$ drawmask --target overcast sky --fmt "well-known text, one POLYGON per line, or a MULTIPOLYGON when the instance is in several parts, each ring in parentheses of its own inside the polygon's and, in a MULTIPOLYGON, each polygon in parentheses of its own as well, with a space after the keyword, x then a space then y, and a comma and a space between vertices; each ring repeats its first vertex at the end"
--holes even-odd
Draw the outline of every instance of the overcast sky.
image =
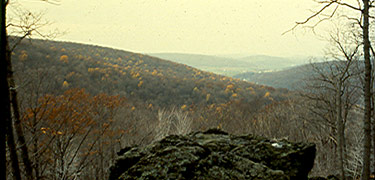
POLYGON ((13 0, 14 5, 37 12, 45 10, 45 18, 54 23, 50 28, 57 28, 68 33, 57 39, 62 40, 101 45, 138 52, 150 53, 161 52, 176 52, 202 54, 259 54, 281 56, 321 56, 326 43, 301 27, 295 32, 282 35, 282 33, 293 27, 295 22, 303 20, 311 14, 310 10, 319 7, 310 0, 104 0, 60 0, 60 5, 53 5, 35 0, 13 0))

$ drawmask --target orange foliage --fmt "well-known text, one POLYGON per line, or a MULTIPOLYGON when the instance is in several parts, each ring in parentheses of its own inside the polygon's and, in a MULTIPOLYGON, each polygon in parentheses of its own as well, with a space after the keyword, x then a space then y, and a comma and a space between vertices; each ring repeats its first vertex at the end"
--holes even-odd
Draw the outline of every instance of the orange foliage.
POLYGON ((19 55, 19 59, 22 61, 23 61, 27 60, 28 56, 27 52, 25 51, 21 51, 21 55, 19 55))
POLYGON ((158 72, 154 69, 154 71, 152 73, 153 76, 157 75, 158 72))
POLYGON ((226 89, 232 90, 234 87, 234 85, 232 84, 228 84, 230 85, 227 85, 226 89))
POLYGON ((70 84, 66 81, 63 82, 63 87, 68 87, 69 85, 70 84))
POLYGON ((100 109, 106 108, 110 110, 119 107, 124 101, 124 99, 117 96, 109 96, 105 94, 100 94, 93 97, 82 89, 69 89, 59 96, 46 95, 38 100, 40 110, 43 110, 43 117, 37 117, 42 114, 34 114, 35 110, 27 110, 28 113, 25 117, 26 121, 36 116, 37 119, 42 119, 45 127, 40 128, 43 134, 56 135, 62 135, 83 134, 88 132, 88 128, 98 123, 98 121, 103 119, 95 119, 99 116, 100 109))
POLYGON ((60 61, 65 62, 63 63, 68 63, 68 56, 67 55, 63 55, 60 57, 60 61))
POLYGON ((75 75, 75 72, 71 72, 65 76, 67 77, 65 78, 70 78, 75 75))
POLYGON ((143 83, 143 81, 141 81, 138 83, 138 87, 141 87, 143 83))

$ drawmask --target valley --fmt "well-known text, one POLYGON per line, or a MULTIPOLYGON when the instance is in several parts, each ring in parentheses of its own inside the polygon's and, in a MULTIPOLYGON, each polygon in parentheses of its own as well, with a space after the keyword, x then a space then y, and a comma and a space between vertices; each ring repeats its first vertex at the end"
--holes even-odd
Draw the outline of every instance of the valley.
POLYGON ((206 71, 212 72, 214 73, 232 77, 239 74, 249 72, 260 72, 279 71, 288 68, 308 63, 308 57, 290 57, 286 58, 273 56, 259 55, 246 56, 246 55, 239 56, 233 55, 202 55, 194 54, 172 53, 151 53, 150 55, 175 62, 184 64, 206 71))
POLYGON ((62 0, 1 1, 1 84, 2 89, 0 143, 1 179, 26 180, 68 180, 181 179, 268 179, 315 180, 338 179, 347 180, 370 179, 375 160, 375 112, 374 52, 372 48, 375 31, 371 31, 375 14, 375 0, 354 2, 342 0, 315 1, 311 0, 261 1, 172 1, 161 0, 145 1, 134 0, 120 1, 110 0, 104 1, 96 0, 71 2, 62 0))
MULTIPOLYGON (((108 177, 108 169, 113 159, 103 157, 114 157, 115 152, 127 146, 146 146, 169 135, 184 134, 216 128, 235 134, 251 133, 272 138, 286 138, 292 141, 307 141, 321 136, 320 131, 316 131, 316 121, 325 121, 309 111, 305 111, 311 101, 306 99, 309 95, 300 91, 304 78, 313 75, 311 65, 298 65, 301 61, 287 60, 283 58, 264 56, 256 56, 233 59, 225 57, 183 54, 160 54, 155 57, 150 55, 91 45, 67 42, 31 39, 27 41, 22 41, 12 53, 12 58, 16 83, 20 85, 18 89, 22 121, 28 141, 37 140, 30 149, 34 151, 39 148, 50 153, 33 155, 49 165, 39 176, 54 177, 56 169, 52 164, 67 159, 71 161, 82 161, 79 165, 65 170, 65 176, 73 176, 78 168, 87 168, 80 176, 85 180, 97 176, 104 178, 108 177), (61 141, 70 149, 57 157, 58 161, 52 160, 52 153, 60 150, 57 146, 61 141), (91 160, 101 164, 100 166, 87 166, 91 160), (85 159, 70 155, 75 152, 85 159), (223 70, 221 75, 213 72, 223 70), (92 155, 99 155, 103 158, 96 158, 92 155), (81 141, 82 146, 74 142, 81 141), (45 141, 54 142, 46 145, 45 141)), ((316 164, 326 163, 325 155, 331 155, 329 144, 318 144, 318 154, 316 164)), ((326 174, 330 172, 313 169, 312 174, 326 174)), ((319 127, 326 133, 331 126, 319 127)), ((313 142, 321 142, 327 140, 325 136, 313 142)), ((348 122, 352 126, 359 126, 352 120, 348 122)), ((325 64, 315 64, 320 68, 325 64)), ((350 133, 357 133, 354 128, 350 133)), ((327 97, 332 98, 328 92, 327 97)))

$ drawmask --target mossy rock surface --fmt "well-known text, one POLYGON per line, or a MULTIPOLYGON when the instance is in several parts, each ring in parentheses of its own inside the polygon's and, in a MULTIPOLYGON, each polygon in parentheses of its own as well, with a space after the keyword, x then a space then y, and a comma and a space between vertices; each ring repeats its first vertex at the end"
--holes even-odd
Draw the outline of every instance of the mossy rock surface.
POLYGON ((330 175, 328 176, 326 178, 324 177, 311 177, 307 179, 309 180, 340 180, 337 176, 333 175, 330 175))
POLYGON ((283 140, 279 141, 271 140, 262 137, 251 135, 236 136, 216 129, 212 129, 204 132, 198 132, 183 136, 172 135, 151 144, 143 148, 139 148, 135 147, 123 149, 115 163, 110 169, 110 180, 141 179, 194 179, 198 180, 202 179, 248 179, 261 180, 265 179, 274 180, 302 180, 307 179, 308 173, 312 169, 316 150, 314 144, 306 143, 293 143, 283 140))

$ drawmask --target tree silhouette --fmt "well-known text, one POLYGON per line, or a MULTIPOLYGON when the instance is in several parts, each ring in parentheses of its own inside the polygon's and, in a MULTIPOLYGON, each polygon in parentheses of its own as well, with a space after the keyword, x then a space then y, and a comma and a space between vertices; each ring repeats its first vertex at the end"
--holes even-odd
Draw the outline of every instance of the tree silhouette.
MULTIPOLYGON (((38 19, 30 24, 14 25, 12 26, 17 26, 20 28, 24 28, 23 34, 15 44, 13 47, 9 47, 8 39, 6 29, 8 25, 6 22, 6 10, 9 0, 1 0, 0 5, 0 40, 1 44, 0 49, 0 58, 2 70, 0 75, 1 93, 5 96, 1 102, 0 107, 1 113, 0 117, 3 121, 4 125, 1 130, 0 135, 0 142, 1 140, 0 151, 1 156, 0 160, 2 168, 0 172, 0 179, 6 179, 6 171, 2 169, 6 167, 5 141, 10 139, 6 139, 6 128, 10 133, 12 128, 12 108, 13 110, 13 115, 16 117, 15 122, 16 132, 21 145, 21 155, 24 162, 28 180, 33 178, 31 169, 31 165, 28 156, 27 148, 23 137, 22 128, 19 123, 19 119, 17 119, 19 116, 17 100, 17 93, 14 82, 12 66, 11 61, 11 53, 21 40, 31 35, 31 32, 38 31, 38 29, 29 28, 35 26, 38 19)), ((55 1, 51 0, 41 0, 50 3, 55 3, 55 1)), ((15 172, 14 176, 19 176, 20 172, 15 172)), ((13 163, 18 163, 16 159, 12 159, 13 163)))
POLYGON ((9 88, 7 80, 7 66, 6 57, 7 59, 6 52, 7 43, 6 36, 6 23, 5 19, 6 15, 6 6, 9 1, 1 0, 0 9, 1 16, 0 25, 0 40, 1 44, 0 51, 0 65, 1 69, 0 80, 1 93, 3 97, 1 101, 0 108, 0 117, 3 125, 0 126, 0 161, 1 165, 0 176, 1 179, 7 179, 6 176, 6 135, 5 131, 7 122, 11 120, 10 102, 9 95, 9 88))
POLYGON ((363 151, 364 149, 363 158, 363 170, 362 174, 361 179, 366 180, 370 179, 371 148, 371 138, 372 140, 371 131, 371 122, 372 104, 371 100, 372 94, 371 86, 372 80, 372 76, 371 51, 375 56, 375 53, 372 48, 371 45, 369 32, 370 28, 370 18, 374 17, 371 13, 370 9, 374 7, 374 0, 359 0, 355 1, 335 0, 321 0, 315 2, 321 4, 321 8, 316 11, 311 16, 300 22, 297 22, 291 30, 295 29, 298 25, 304 25, 310 22, 314 19, 318 19, 318 21, 311 27, 315 28, 319 24, 334 17, 337 13, 339 8, 348 9, 353 11, 357 13, 358 17, 353 17, 347 14, 342 16, 348 20, 354 22, 362 31, 362 38, 364 66, 364 73, 363 71, 364 79, 363 86, 364 108, 364 120, 363 118, 364 125, 363 129, 365 137, 364 136, 363 151))

